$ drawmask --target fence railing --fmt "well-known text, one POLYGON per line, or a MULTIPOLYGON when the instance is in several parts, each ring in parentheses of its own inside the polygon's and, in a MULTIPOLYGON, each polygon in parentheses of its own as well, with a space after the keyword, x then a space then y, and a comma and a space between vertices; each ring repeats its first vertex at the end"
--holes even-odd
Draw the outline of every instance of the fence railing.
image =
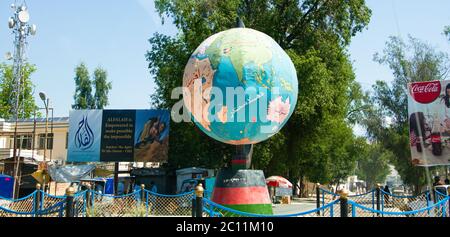
POLYGON ((366 193, 355 195, 348 195, 344 193, 336 194, 320 187, 317 188, 317 208, 306 211, 300 211, 290 214, 266 215, 242 212, 210 201, 211 193, 196 190, 186 193, 175 195, 167 195, 155 193, 145 189, 144 185, 140 189, 132 193, 118 196, 103 194, 90 189, 76 193, 69 188, 65 196, 53 196, 38 189, 24 198, 16 199, 0 198, 0 217, 129 217, 178 216, 217 217, 393 217, 411 217, 415 216, 426 217, 449 217, 450 204, 449 197, 437 191, 432 193, 425 192, 415 196, 403 196, 395 195, 385 192, 379 187, 366 193))
POLYGON ((426 207, 415 210, 403 211, 388 211, 384 210, 382 211, 369 208, 366 207, 350 200, 348 204, 349 204, 351 212, 351 217, 370 217, 376 215, 386 217, 449 217, 449 197, 448 197, 434 204, 430 205, 426 207))
POLYGON ((141 189, 129 194, 117 196, 100 193, 90 189, 76 193, 72 190, 63 196, 56 196, 43 192, 39 187, 31 194, 19 199, 10 199, 0 197, 0 217, 26 216, 27 217, 53 217, 57 216, 80 217, 137 217, 160 216, 192 216, 192 201, 194 197, 193 191, 186 193, 175 195, 167 195, 154 193, 146 189, 142 185, 141 189))
POLYGON ((322 216, 331 217, 339 216, 339 210, 340 210, 339 206, 340 200, 336 200, 320 208, 291 214, 279 215, 266 215, 250 213, 244 212, 229 208, 219 204, 215 203, 208 199, 204 198, 203 200, 202 216, 205 217, 316 217, 321 216, 316 213, 319 212, 325 214, 322 216))
MULTIPOLYGON (((366 209, 377 210, 377 212, 371 212, 371 216, 383 216, 383 212, 390 213, 408 212, 413 211, 420 210, 432 207, 433 205, 448 197, 447 196, 437 191, 434 192, 435 198, 432 197, 433 194, 428 191, 415 195, 395 195, 384 191, 379 185, 378 187, 368 192, 361 194, 348 196, 348 200, 361 206, 364 206, 366 209)), ((340 193, 334 193, 321 187, 318 184, 316 194, 317 208, 322 206, 331 201, 340 197, 340 193)))

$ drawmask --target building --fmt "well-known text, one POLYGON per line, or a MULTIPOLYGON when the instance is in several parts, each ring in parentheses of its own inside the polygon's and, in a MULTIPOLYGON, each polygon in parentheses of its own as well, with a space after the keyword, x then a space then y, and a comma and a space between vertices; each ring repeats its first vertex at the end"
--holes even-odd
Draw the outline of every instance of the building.
MULTIPOLYGON (((46 161, 52 161, 61 164, 67 159, 67 153, 69 121, 69 117, 59 117, 52 120, 50 117, 47 128, 47 147, 46 154, 44 155, 46 120, 45 118, 29 119, 21 119, 18 121, 17 132, 17 155, 19 156, 32 158, 38 161, 44 161, 44 157, 46 161)), ((0 119, 0 160, 13 157, 15 121, 7 121, 0 119)))
MULTIPOLYGON (((34 189, 36 183, 34 179, 28 175, 38 169, 38 165, 44 161, 59 165, 65 165, 67 160, 69 121, 69 117, 55 117, 53 120, 49 118, 47 129, 47 150, 45 150, 45 138, 46 118, 26 119, 19 119, 17 129, 17 156, 20 157, 18 177, 24 176, 28 178, 21 179, 21 195, 28 193, 34 189)), ((6 174, 14 177, 15 162, 14 157, 14 145, 15 121, 11 121, 0 119, 0 174, 6 174)), ((159 168, 159 163, 145 162, 119 162, 119 177, 128 177, 132 168, 159 168)), ((96 163, 97 168, 105 169, 110 171, 114 171, 114 162, 96 163)))

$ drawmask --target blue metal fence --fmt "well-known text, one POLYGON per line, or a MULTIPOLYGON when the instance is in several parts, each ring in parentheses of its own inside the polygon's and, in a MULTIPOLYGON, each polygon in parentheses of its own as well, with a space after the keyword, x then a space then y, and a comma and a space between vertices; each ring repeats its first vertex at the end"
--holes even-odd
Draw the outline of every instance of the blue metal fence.
MULTIPOLYGON (((124 216, 192 216, 194 191, 175 195, 166 195, 152 192, 148 190, 142 189, 129 194, 117 196, 99 193, 92 190, 86 190, 75 194, 73 200, 74 216, 78 217, 93 216, 113 216, 117 217, 124 216)), ((412 216, 431 217, 449 217, 449 197, 437 191, 433 193, 437 202, 434 203, 431 192, 425 192, 415 196, 405 196, 395 195, 376 189, 362 194, 347 196, 348 216, 356 217, 395 216, 408 217, 412 216)), ((65 215, 66 201, 67 197, 51 195, 40 190, 36 191, 27 196, 19 199, 0 198, 0 217, 22 216, 33 217, 60 217, 65 215)), ((341 205, 345 205, 345 201, 341 203, 341 196, 324 189, 320 189, 321 194, 319 198, 320 208, 283 215, 263 215, 243 212, 215 203, 210 200, 211 193, 205 193, 202 203, 204 216, 217 217, 316 217, 341 217, 341 205)))

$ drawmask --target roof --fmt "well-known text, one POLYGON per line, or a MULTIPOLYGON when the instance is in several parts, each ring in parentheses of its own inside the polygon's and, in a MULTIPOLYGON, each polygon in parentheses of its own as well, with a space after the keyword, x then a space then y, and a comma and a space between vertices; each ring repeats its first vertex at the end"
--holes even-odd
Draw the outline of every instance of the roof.
POLYGON ((184 174, 195 173, 200 172, 204 172, 209 170, 205 168, 192 167, 188 167, 190 168, 185 168, 177 170, 176 169, 176 173, 177 175, 184 174))
MULTIPOLYGON (((69 122, 69 117, 54 117, 53 120, 54 123, 58 123, 69 122)), ((34 118, 28 118, 26 119, 18 119, 18 122, 34 122, 34 118)), ((36 118, 36 122, 46 122, 46 118, 36 118)), ((15 120, 4 120, 4 122, 11 123, 15 123, 15 120)), ((52 119, 50 116, 49 119, 48 117, 50 123, 52 119)), ((1 119, 0 121, 2 121, 1 119)))
MULTIPOLYGON (((40 161, 37 159, 36 159, 37 157, 34 158, 21 156, 19 157, 23 159, 22 160, 21 162, 24 164, 39 165, 40 161)), ((14 163, 15 161, 14 157, 0 157, 0 163, 3 162, 5 162, 14 163), (9 162, 10 161, 12 162, 9 162)))

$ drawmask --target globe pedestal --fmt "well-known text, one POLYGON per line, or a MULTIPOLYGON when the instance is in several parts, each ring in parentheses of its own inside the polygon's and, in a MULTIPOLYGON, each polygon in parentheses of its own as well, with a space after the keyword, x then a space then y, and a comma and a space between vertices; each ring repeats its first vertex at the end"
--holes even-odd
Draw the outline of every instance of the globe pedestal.
POLYGON ((212 195, 212 201, 221 205, 244 212, 269 215, 273 214, 272 205, 266 184, 264 174, 262 170, 249 170, 250 160, 252 152, 252 145, 244 145, 236 147, 237 154, 233 158, 231 167, 222 168, 217 175, 213 194, 212 195))
POLYGON ((270 215, 273 214, 272 205, 266 184, 264 174, 262 170, 234 170, 231 168, 222 168, 217 175, 213 194, 212 195, 212 201, 221 205, 244 212, 259 214, 266 214, 270 215))

